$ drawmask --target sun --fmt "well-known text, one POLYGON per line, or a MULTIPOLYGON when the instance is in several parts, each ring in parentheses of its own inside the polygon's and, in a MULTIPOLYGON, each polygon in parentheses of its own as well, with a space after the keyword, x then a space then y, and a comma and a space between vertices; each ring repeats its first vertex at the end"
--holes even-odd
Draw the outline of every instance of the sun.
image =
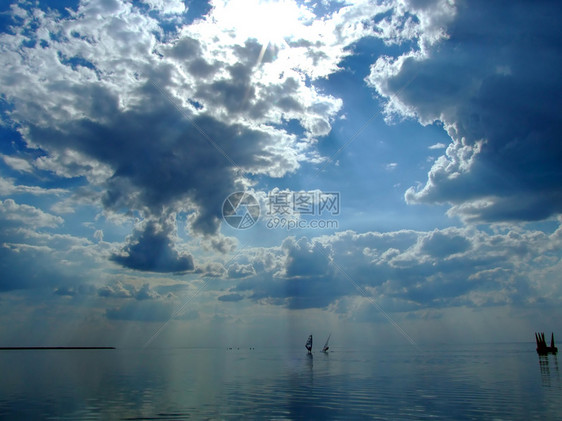
POLYGON ((214 15, 218 23, 229 29, 234 30, 237 35, 246 39, 255 38, 265 49, 269 44, 284 45, 289 39, 297 37, 304 27, 312 18, 312 12, 290 0, 232 0, 225 2, 215 9, 214 15))

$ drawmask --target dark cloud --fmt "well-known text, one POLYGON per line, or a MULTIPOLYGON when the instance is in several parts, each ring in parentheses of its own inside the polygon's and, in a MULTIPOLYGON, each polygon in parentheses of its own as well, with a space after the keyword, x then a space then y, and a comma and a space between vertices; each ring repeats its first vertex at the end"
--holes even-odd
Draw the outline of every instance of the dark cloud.
POLYGON ((195 206, 198 210, 190 221, 195 232, 214 235, 219 227, 222 201, 235 189, 235 172, 241 169, 258 172, 272 170, 271 165, 288 168, 293 164, 285 162, 281 151, 269 151, 266 146, 275 142, 275 137, 269 133, 235 124, 227 125, 207 116, 194 117, 190 120, 183 117, 169 100, 149 84, 142 89, 147 98, 139 107, 126 111, 119 110, 116 105, 117 99, 107 90, 95 89, 93 93, 101 104, 95 107, 94 115, 99 116, 99 122, 88 119, 74 120, 60 124, 60 128, 44 127, 31 125, 29 135, 31 141, 56 154, 70 148, 108 165, 114 173, 104 184, 106 191, 103 197, 103 205, 109 209, 119 210, 124 208, 141 210, 157 216, 161 214, 167 206, 195 206))
POLYGON ((530 3, 503 1, 491 2, 477 1, 459 4, 455 20, 447 28, 448 38, 435 45, 424 59, 410 57, 404 61, 398 73, 383 82, 372 73, 371 78, 380 91, 407 106, 423 122, 442 120, 453 140, 445 155, 436 161, 423 188, 407 190, 406 199, 409 203, 451 203, 455 206, 451 212, 471 221, 538 220, 547 218, 562 211, 562 145, 558 140, 562 127, 559 111, 562 106, 562 82, 558 70, 562 64, 562 29, 559 23, 561 15, 559 5, 554 2, 544 1, 530 3))
POLYGON ((201 58, 198 58, 191 61, 188 68, 190 74, 196 77, 204 78, 212 76, 217 71, 216 67, 211 65, 201 58))
POLYGON ((193 75, 207 78, 208 74, 218 73, 219 68, 223 70, 221 75, 211 80, 199 80, 194 95, 198 103, 206 104, 207 110, 218 115, 239 116, 265 122, 280 122, 281 118, 298 120, 303 128, 314 134, 327 134, 331 127, 329 121, 339 109, 339 105, 335 99, 327 96, 318 98, 306 108, 302 103, 310 101, 302 99, 303 82, 297 73, 286 77, 282 71, 275 82, 256 79, 256 74, 260 68, 276 59, 277 47, 269 45, 265 48, 253 38, 240 45, 233 46, 232 50, 237 59, 235 63, 202 63, 200 59, 189 63, 189 70, 193 75), (310 120, 315 121, 321 120, 323 125, 316 127, 310 120))
POLYGON ((161 223, 154 221, 149 221, 140 228, 136 230, 128 239, 128 243, 119 254, 113 254, 110 259, 128 268, 142 271, 159 272, 184 272, 193 270, 194 266, 192 256, 187 254, 178 252, 170 239, 173 229, 169 222, 161 223))
POLYGON ((237 302, 243 300, 245 297, 242 295, 234 293, 235 294, 230 294, 219 296, 218 299, 219 301, 228 302, 237 302))
POLYGON ((56 289, 55 288, 54 294, 57 295, 62 296, 73 297, 79 295, 78 291, 72 288, 66 287, 60 287, 56 289))
POLYGON ((463 235, 453 233, 452 235, 447 232, 440 232, 436 230, 424 238, 421 243, 421 251, 428 254, 433 257, 438 257, 443 258, 453 254, 463 252, 469 249, 472 243, 463 235))
POLYGON ((164 49, 169 56, 179 60, 183 61, 195 58, 201 55, 201 45, 199 41, 195 39, 186 36, 180 39, 172 46, 164 49))

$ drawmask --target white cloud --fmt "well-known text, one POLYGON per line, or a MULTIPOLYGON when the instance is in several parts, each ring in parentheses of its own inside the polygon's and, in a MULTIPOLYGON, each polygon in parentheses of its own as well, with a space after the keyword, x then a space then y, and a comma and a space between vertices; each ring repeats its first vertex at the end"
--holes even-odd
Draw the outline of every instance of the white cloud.
POLYGON ((256 274, 241 280, 233 291, 243 292, 251 300, 296 308, 318 307, 322 308, 369 293, 386 310, 399 312, 462 306, 474 307, 496 305, 530 306, 548 297, 556 302, 562 299, 559 290, 555 296, 550 295, 557 281, 553 270, 561 255, 554 244, 560 244, 559 229, 551 234, 515 226, 505 226, 504 232, 493 234, 472 228, 449 228, 427 232, 401 231, 384 233, 372 232, 360 234, 350 231, 317 238, 288 238, 281 249, 272 248, 267 251, 275 265, 259 266, 252 258, 253 252, 243 253, 252 263, 256 274), (539 272, 543 281, 539 286, 535 280, 539 272))
POLYGON ((33 228, 48 227, 54 228, 60 225, 65 221, 60 217, 46 213, 35 207, 23 204, 18 204, 12 199, 7 199, 0 203, 0 218, 5 221, 9 221, 18 225, 25 225, 33 228))
POLYGON ((46 195, 62 195, 68 193, 68 190, 59 188, 48 189, 36 186, 31 186, 21 185, 15 184, 15 180, 11 178, 0 178, 0 195, 4 196, 8 196, 18 194, 46 195))
POLYGON ((26 172, 28 173, 33 172, 33 168, 31 164, 27 160, 20 158, 4 155, 0 155, 4 161, 7 165, 15 170, 22 172, 26 172))
POLYGON ((157 10, 165 15, 179 14, 183 13, 187 11, 184 2, 181 0, 143 0, 143 2, 149 5, 152 9, 157 10))

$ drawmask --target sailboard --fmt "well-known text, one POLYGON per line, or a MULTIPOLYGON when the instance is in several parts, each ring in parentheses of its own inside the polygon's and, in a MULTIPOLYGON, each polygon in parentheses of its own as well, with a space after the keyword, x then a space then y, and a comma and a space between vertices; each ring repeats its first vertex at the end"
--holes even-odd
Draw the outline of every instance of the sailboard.
POLYGON ((312 335, 309 335, 309 336, 305 345, 306 349, 307 349, 309 354, 311 353, 312 346, 313 342, 312 335))
POLYGON ((328 351, 329 347, 329 342, 331 335, 331 333, 330 333, 322 350, 322 352, 326 353, 328 351))

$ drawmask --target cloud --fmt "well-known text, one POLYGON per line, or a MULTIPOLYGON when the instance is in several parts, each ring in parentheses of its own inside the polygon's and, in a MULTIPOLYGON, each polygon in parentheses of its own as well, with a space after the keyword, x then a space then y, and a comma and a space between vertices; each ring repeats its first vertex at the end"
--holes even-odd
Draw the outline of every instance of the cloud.
POLYGON ((102 297, 127 298, 131 298, 133 295, 132 290, 134 290, 134 287, 130 285, 126 285, 120 282, 114 282, 98 289, 98 295, 102 297))
POLYGON ((97 296, 109 298, 132 298, 139 301, 150 299, 155 299, 159 298, 159 294, 150 287, 148 283, 145 283, 139 288, 132 284, 126 283, 119 281, 113 281, 102 287, 97 290, 97 296))
POLYGON ((56 227, 62 224, 64 220, 61 217, 46 213, 39 209, 29 205, 22 204, 18 204, 12 199, 7 199, 0 203, 0 221, 4 222, 4 228, 8 222, 11 225, 24 225, 32 228, 47 227, 56 227))
POLYGON ((292 236, 283 241, 282 247, 286 252, 285 268, 282 274, 289 278, 304 278, 328 275, 330 266, 330 250, 318 242, 311 243, 305 236, 296 241, 292 236))
POLYGON ((143 4, 144 3, 148 4, 152 10, 155 10, 165 15, 170 15, 181 14, 186 12, 186 7, 183 1, 179 0, 171 0, 173 1, 168 0, 164 1, 165 0, 143 0, 143 4))
MULTIPOLYGON (((144 283, 140 286, 135 282, 129 281, 114 280, 97 289, 97 296, 109 301, 104 304, 108 306, 105 313, 106 318, 112 320, 123 320, 147 322, 161 322, 169 320, 174 311, 174 304, 175 293, 184 289, 186 285, 174 284, 176 285, 162 285, 152 288, 148 283, 144 283)), ((192 314, 184 317, 187 319, 194 318, 192 314)))
MULTIPOLYGON (((61 178, 85 177, 94 191, 103 193, 88 196, 109 211, 141 213, 145 218, 158 218, 170 209, 190 211, 188 222, 192 235, 216 236, 220 225, 220 207, 225 197, 236 189, 242 178, 259 174, 280 177, 299 168, 300 163, 316 155, 309 138, 327 134, 341 106, 340 100, 324 94, 308 83, 302 73, 294 71, 276 56, 277 46, 265 48, 254 39, 233 38, 220 18, 223 5, 219 1, 210 16, 163 36, 159 21, 138 7, 122 2, 96 3, 84 2, 63 16, 54 11, 34 11, 22 3, 12 9, 19 17, 12 33, 2 33, 4 71, 0 75, 5 96, 13 107, 4 114, 18 128, 25 144, 38 153, 19 156, 4 156, 4 160, 19 169, 47 171, 61 178), (301 140, 278 124, 289 119, 299 120, 307 135, 301 140), (28 58, 20 61, 20 53, 28 58)), ((57 206, 59 211, 72 211, 80 197, 57 206)), ((214 247, 224 252, 231 248, 223 242, 213 241, 214 247)), ((162 13, 182 13, 177 4, 162 13)), ((164 4, 151 0, 150 7, 160 10, 164 4)), ((143 242, 149 236, 136 236, 143 242)), ((129 267, 139 266, 131 260, 129 267)))
POLYGON ((235 294, 230 294, 219 296, 218 299, 219 301, 228 302, 237 302, 243 300, 245 297, 242 295, 234 293, 235 294))
POLYGON ((256 275, 239 281, 233 291, 251 291, 250 299, 260 302, 284 306, 295 309, 312 308, 325 308, 335 299, 339 296, 350 293, 353 288, 348 284, 340 281, 336 275, 336 269, 331 263, 331 250, 318 241, 311 241, 305 237, 298 239, 289 236, 283 243, 281 247, 259 252, 248 257, 256 271, 256 275))
MULTIPOLYGON (((253 264, 257 274, 240 280, 233 289, 254 301, 293 308, 331 308, 335 306, 343 312, 343 303, 350 303, 357 298, 367 295, 385 310, 392 312, 420 311, 432 308, 477 307, 508 305, 525 307, 549 297, 559 301, 562 291, 552 289, 558 283, 554 272, 561 256, 556 244, 561 244, 560 227, 550 234, 512 226, 495 233, 468 228, 446 228, 425 232, 421 231, 371 232, 359 234, 351 231, 315 238, 288 238, 280 248, 245 253, 243 257, 253 264), (258 264, 268 254, 272 263, 266 266, 258 264), (540 284, 535 280, 537 273, 542 273, 540 284)), ((359 311, 352 304, 348 312, 359 311)))
POLYGON ((202 236, 213 249, 225 254, 236 245, 220 235, 221 205, 228 194, 254 183, 257 176, 280 177, 296 172, 305 162, 319 162, 323 159, 316 148, 318 137, 327 136, 344 103, 316 86, 315 82, 339 70, 341 60, 354 52, 348 47, 365 36, 376 36, 391 44, 410 40, 420 27, 428 44, 440 37, 440 30, 424 6, 401 3, 395 6, 366 4, 345 5, 326 12, 319 21, 307 6, 288 3, 283 16, 273 6, 260 3, 250 10, 259 15, 241 26, 242 12, 228 2, 215 1, 208 14, 188 25, 181 24, 186 10, 181 2, 146 1, 142 4, 118 1, 100 3, 86 2, 64 12, 36 10, 23 2, 13 6, 14 31, 0 34, 3 49, 0 79, 3 97, 10 106, 3 114, 4 120, 18 130, 27 152, 3 157, 5 162, 19 170, 43 172, 59 179, 81 179, 88 182, 78 193, 54 206, 58 212, 72 212, 80 203, 100 207, 108 214, 138 215, 147 222, 132 233, 122 251, 113 255, 112 261, 136 270, 167 272, 193 270, 192 257, 176 252, 174 230, 162 221, 163 216, 186 212, 189 236, 202 236), (409 16, 409 7, 419 12, 419 22, 409 16), (290 130, 287 121, 297 122, 300 128, 290 130), (268 19, 271 24, 260 28, 268 19))
POLYGON ((448 230, 440 231, 436 230, 421 239, 421 251, 433 257, 445 258, 453 254, 465 252, 471 247, 471 243, 462 232, 454 232, 457 230, 448 230))
POLYGON ((85 284, 81 284, 76 286, 61 286, 56 288, 53 293, 56 295, 66 297, 75 297, 87 295, 92 295, 96 293, 96 289, 93 285, 85 284))
POLYGON ((0 195, 4 196, 8 196, 18 194, 48 195, 61 195, 67 193, 68 191, 64 189, 58 188, 50 188, 52 189, 37 187, 39 186, 28 186, 19 184, 15 184, 15 180, 8 178, 0 178, 0 195))
POLYGON ((202 274, 202 276, 219 278, 225 276, 227 273, 227 271, 221 263, 217 262, 207 262, 196 267, 194 273, 198 274, 202 274))
POLYGON ((228 268, 228 277, 232 279, 238 279, 247 277, 252 276, 256 274, 254 267, 250 264, 240 264, 234 261, 228 268))
POLYGON ((0 156, 8 166, 17 171, 24 172, 32 172, 32 165, 26 160, 21 158, 5 155, 0 155, 0 156))
MULTIPOLYGON (((562 172, 561 168, 562 148, 556 140, 562 128, 558 111, 562 105, 560 95, 553 94, 562 88, 556 69, 561 63, 557 6, 548 2, 533 4, 479 1, 458 5, 454 21, 446 22, 446 35, 429 48, 394 59, 381 57, 372 67, 368 82, 387 99, 386 108, 388 114, 416 117, 423 125, 438 120, 442 122, 452 140, 444 155, 437 159, 430 171, 425 186, 419 189, 412 187, 405 194, 407 203, 452 203, 451 214, 470 222, 529 221, 545 219, 562 212, 562 172)), ((429 16, 439 18, 441 11, 433 6, 428 9, 429 16)))
MULTIPOLYGON (((221 205, 230 193, 248 188, 258 191, 275 190, 276 178, 285 177, 280 188, 292 192, 293 175, 303 167, 324 161, 322 137, 328 135, 343 111, 343 101, 327 92, 344 58, 353 54, 359 40, 370 37, 392 48, 372 66, 367 82, 383 97, 387 119, 413 117, 425 125, 440 120, 452 139, 448 145, 437 143, 428 148, 439 152, 424 186, 406 191, 407 203, 451 203, 449 214, 470 222, 542 219, 558 213, 560 152, 555 140, 559 131, 556 69, 558 46, 547 21, 541 34, 533 26, 554 13, 533 13, 523 4, 456 5, 448 1, 359 2, 333 5, 331 10, 293 3, 291 29, 274 22, 276 30, 252 35, 253 25, 264 23, 250 14, 243 31, 229 13, 236 4, 216 0, 207 15, 187 26, 187 14, 181 2, 143 1, 82 2, 78 8, 64 13, 35 10, 27 2, 14 5, 14 30, 1 34, 0 77, 3 125, 18 131, 16 150, 2 152, 3 168, 18 179, 0 178, 0 194, 21 196, 0 201, 0 290, 43 288, 59 296, 74 297, 94 290, 82 287, 124 268, 142 272, 138 278, 95 285, 98 300, 111 305, 106 314, 109 319, 163 321, 173 314, 173 298, 190 284, 154 285, 153 273, 177 273, 229 279, 228 293, 223 285, 210 295, 212 302, 250 302, 296 309, 322 308, 346 317, 368 318, 369 296, 388 311, 428 313, 430 308, 460 307, 557 305, 562 293, 556 281, 560 268, 560 228, 550 232, 509 224, 480 228, 473 226, 422 231, 364 232, 347 231, 320 237, 290 237, 277 246, 242 249, 231 263, 225 256, 240 247, 236 240, 221 234, 221 205), (61 217, 51 213, 74 212, 83 205, 97 218, 86 227, 98 242, 50 232, 76 229, 78 214, 61 217), (39 206, 56 196, 62 197, 48 212, 39 206), (113 235, 106 222, 125 221, 113 235), (108 244, 117 234, 126 239, 120 244, 108 244), (539 37, 539 47, 532 46, 526 36, 539 37), (541 53, 553 66, 542 66, 541 53), (68 186, 69 190, 46 188, 55 185, 68 186), (505 10, 505 21, 493 20, 505 10)), ((194 311, 185 318, 199 317, 194 311)))
POLYGON ((139 226, 132 235, 128 238, 127 243, 121 251, 112 255, 111 260, 128 268, 135 269, 140 271, 159 272, 183 272, 190 271, 194 269, 193 259, 191 255, 176 251, 170 238, 174 228, 170 221, 146 221, 139 226))

